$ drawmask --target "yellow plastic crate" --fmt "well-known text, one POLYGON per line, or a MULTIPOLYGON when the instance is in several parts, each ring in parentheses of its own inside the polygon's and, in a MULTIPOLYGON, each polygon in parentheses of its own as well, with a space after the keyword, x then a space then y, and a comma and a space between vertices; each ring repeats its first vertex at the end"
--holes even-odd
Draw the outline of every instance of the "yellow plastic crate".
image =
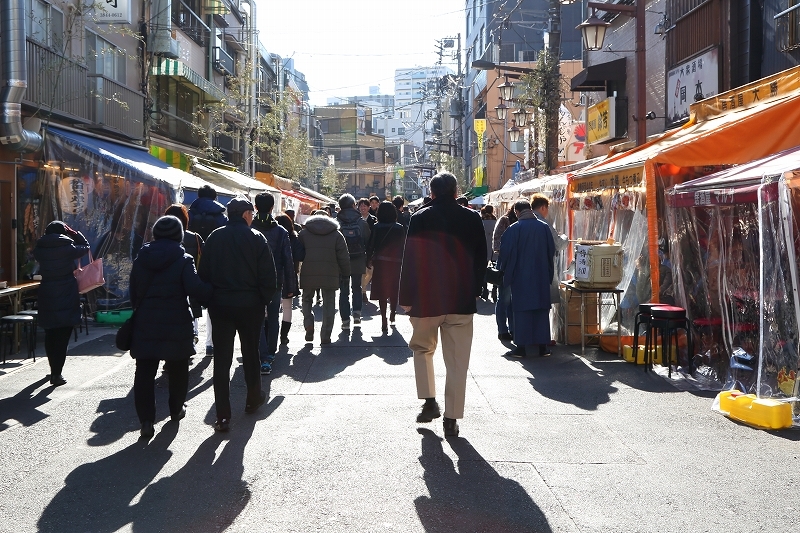
MULTIPOLYGON (((645 349, 644 345, 639 345, 637 352, 637 360, 634 362, 633 355, 633 347, 628 345, 623 345, 623 357, 626 362, 633 363, 640 365, 645 364, 645 349)), ((660 344, 654 348, 656 349, 651 348, 652 356, 652 363, 662 365, 662 348, 660 344)), ((672 362, 674 363, 677 361, 676 350, 674 346, 672 346, 672 362)))
POLYGON ((722 391, 719 396, 720 404, 720 410, 727 414, 731 418, 760 429, 783 429, 792 427, 792 409, 790 403, 766 398, 759 399, 753 394, 744 394, 738 390, 722 391))

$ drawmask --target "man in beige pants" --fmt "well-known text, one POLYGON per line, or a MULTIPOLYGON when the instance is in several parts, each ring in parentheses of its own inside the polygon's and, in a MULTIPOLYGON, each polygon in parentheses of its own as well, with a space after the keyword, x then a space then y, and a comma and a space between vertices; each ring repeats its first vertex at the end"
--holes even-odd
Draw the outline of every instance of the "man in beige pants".
POLYGON ((414 363, 418 398, 426 400, 417 418, 417 422, 429 422, 442 415, 436 399, 433 357, 441 334, 443 355, 446 369, 444 425, 444 436, 458 436, 459 428, 456 420, 463 418, 466 386, 473 331, 473 315, 477 312, 476 301, 481 292, 486 266, 486 245, 482 222, 477 212, 456 204, 457 182, 451 173, 443 172, 436 175, 430 182, 432 202, 411 217, 405 248, 400 285, 400 305, 410 317, 413 331, 409 346, 414 353, 414 363))

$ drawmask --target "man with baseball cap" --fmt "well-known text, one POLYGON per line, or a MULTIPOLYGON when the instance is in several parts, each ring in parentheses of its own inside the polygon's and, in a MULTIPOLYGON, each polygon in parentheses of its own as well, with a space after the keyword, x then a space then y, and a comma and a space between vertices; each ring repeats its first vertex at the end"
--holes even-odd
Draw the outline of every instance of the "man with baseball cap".
POLYGON ((261 233, 250 228, 255 207, 245 198, 236 197, 227 203, 228 223, 211 234, 205 244, 199 270, 200 277, 214 286, 214 294, 208 309, 213 325, 212 334, 215 348, 214 367, 214 387, 217 417, 215 429, 222 432, 228 431, 231 417, 230 390, 230 369, 232 362, 235 336, 238 331, 241 344, 242 363, 247 390, 245 413, 254 413, 266 400, 266 393, 261 390, 260 364, 258 350, 261 327, 265 314, 265 307, 277 289, 276 271, 271 251, 265 238, 261 233))

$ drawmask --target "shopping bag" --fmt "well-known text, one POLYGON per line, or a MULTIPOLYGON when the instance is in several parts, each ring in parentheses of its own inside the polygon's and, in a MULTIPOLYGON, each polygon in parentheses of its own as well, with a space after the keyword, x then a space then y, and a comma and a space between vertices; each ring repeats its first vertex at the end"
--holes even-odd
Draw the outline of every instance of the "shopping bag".
POLYGON ((102 258, 94 259, 89 251, 89 264, 84 267, 79 267, 73 272, 78 283, 78 290, 80 294, 84 294, 92 290, 105 284, 103 273, 103 265, 102 258))

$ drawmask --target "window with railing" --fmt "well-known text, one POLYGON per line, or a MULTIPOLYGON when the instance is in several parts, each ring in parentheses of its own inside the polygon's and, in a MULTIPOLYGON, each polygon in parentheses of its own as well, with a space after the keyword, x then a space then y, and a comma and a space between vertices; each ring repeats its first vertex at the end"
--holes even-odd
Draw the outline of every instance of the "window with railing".
POLYGON ((201 46, 206 46, 210 37, 210 29, 202 20, 191 6, 183 0, 172 0, 172 21, 189 37, 201 46))
POLYGON ((222 74, 231 75, 235 74, 234 60, 222 47, 213 47, 213 64, 215 69, 222 74))
POLYGON ((91 31, 86 30, 86 55, 87 65, 91 73, 104 76, 121 83, 125 83, 126 77, 126 71, 127 55, 125 50, 120 48, 91 31))
POLYGON ((42 44, 53 48, 62 53, 67 53, 65 46, 69 40, 65 39, 64 30, 64 16, 62 12, 50 4, 39 0, 26 0, 26 16, 25 20, 26 28, 26 36, 42 44))
POLYGON ((776 16, 775 21, 776 44, 779 49, 784 52, 800 48, 800 0, 789 0, 787 8, 776 16))

